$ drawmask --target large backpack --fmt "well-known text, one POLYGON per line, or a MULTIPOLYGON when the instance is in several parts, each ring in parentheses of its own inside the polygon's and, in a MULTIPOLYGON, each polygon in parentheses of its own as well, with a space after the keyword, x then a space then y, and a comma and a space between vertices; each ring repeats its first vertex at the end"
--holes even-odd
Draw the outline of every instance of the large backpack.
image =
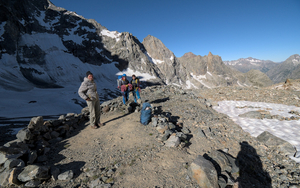
POLYGON ((141 112, 140 117, 140 121, 143 125, 147 125, 150 121, 151 120, 152 108, 150 104, 148 103, 143 103, 141 112))

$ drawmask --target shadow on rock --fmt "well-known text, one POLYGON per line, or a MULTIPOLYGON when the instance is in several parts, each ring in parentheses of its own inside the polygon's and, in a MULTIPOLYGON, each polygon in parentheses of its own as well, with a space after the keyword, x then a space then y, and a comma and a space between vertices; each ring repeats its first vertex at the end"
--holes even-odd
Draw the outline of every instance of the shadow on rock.
POLYGON ((267 172, 263 170, 262 163, 256 151, 248 142, 244 141, 243 142, 239 144, 241 145, 241 149, 237 156, 236 160, 236 164, 239 168, 239 176, 237 179, 238 185, 239 183, 239 188, 252 187, 271 188, 271 180, 270 176, 267 172))

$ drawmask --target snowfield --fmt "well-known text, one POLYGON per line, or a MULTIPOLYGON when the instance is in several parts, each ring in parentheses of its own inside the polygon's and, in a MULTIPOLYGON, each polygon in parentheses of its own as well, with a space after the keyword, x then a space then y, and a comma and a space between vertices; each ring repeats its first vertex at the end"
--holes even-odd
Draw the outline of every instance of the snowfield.
MULTIPOLYGON (((212 108, 219 112, 227 115, 236 123, 241 126, 244 131, 249 132, 251 136, 256 137, 262 133, 262 132, 267 131, 272 134, 288 142, 294 146, 300 152, 300 120, 293 120, 289 121, 285 120, 284 121, 280 121, 276 119, 256 119, 240 117, 238 116, 247 112, 252 111, 262 110, 269 111, 271 115, 279 115, 285 117, 297 116, 294 114, 289 113, 291 110, 300 112, 300 107, 269 103, 258 102, 240 101, 218 101, 219 106, 215 106, 212 108)), ((291 157, 297 162, 300 163, 300 158, 295 158, 291 157)))

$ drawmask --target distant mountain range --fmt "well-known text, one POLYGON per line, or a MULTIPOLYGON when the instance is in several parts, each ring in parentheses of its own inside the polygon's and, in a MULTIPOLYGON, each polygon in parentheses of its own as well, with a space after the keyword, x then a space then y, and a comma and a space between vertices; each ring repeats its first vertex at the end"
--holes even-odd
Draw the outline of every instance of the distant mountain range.
POLYGON ((275 63, 269 60, 261 60, 250 57, 246 58, 241 58, 237 60, 229 61, 223 61, 224 63, 225 64, 241 72, 245 73, 253 69, 256 70, 258 70, 264 73, 265 73, 271 69, 278 65, 278 63, 275 63))
POLYGON ((297 54, 291 55, 288 59, 283 62, 279 63, 275 63, 269 60, 261 60, 250 57, 248 58, 241 58, 237 60, 229 61, 223 61, 224 63, 225 64, 234 69, 245 73, 251 70, 258 70, 264 73, 275 83, 283 82, 287 79, 299 79, 300 77, 300 56, 297 54))

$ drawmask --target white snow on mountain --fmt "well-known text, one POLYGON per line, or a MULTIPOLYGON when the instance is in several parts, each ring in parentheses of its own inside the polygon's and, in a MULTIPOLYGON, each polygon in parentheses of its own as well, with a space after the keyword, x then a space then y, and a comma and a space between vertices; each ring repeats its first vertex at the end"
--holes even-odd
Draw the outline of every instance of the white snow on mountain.
MULTIPOLYGON (((59 18, 57 16, 56 19, 51 21, 52 22, 46 22, 44 21, 46 13, 45 15, 45 11, 40 11, 40 15, 39 16, 37 11, 35 17, 37 19, 40 25, 45 27, 46 29, 50 30, 53 24, 57 23, 59 22, 59 18)), ((25 24, 24 22, 23 26, 25 24)))
POLYGON ((107 36, 113 38, 115 38, 117 42, 121 39, 118 38, 121 36, 121 33, 119 33, 116 31, 111 31, 104 29, 103 29, 100 34, 103 36, 107 36))
POLYGON ((126 74, 127 78, 127 80, 128 78, 130 82, 131 78, 131 77, 133 74, 137 76, 140 80, 141 81, 145 81, 153 79, 156 79, 156 77, 151 75, 147 73, 142 73, 138 71, 133 71, 132 69, 128 68, 122 71, 118 71, 120 72, 116 73, 116 75, 121 75, 126 74))
POLYGON ((261 60, 255 59, 247 59, 249 58, 245 59, 246 60, 253 63, 253 62, 257 62, 255 63, 259 62, 263 62, 261 60))
POLYGON ((190 82, 192 81, 188 80, 186 82, 186 89, 190 89, 194 88, 198 89, 199 88, 192 83, 190 82))
POLYGON ((147 55, 148 59, 153 63, 156 64, 160 64, 164 62, 164 61, 152 58, 150 54, 148 52, 144 54, 147 55))
POLYGON ((194 73, 190 73, 191 77, 202 84, 204 86, 208 88, 212 88, 207 84, 205 83, 203 79, 206 79, 206 75, 197 75, 199 76, 192 74, 194 73))
POLYGON ((299 65, 300 64, 300 60, 298 59, 293 59, 292 61, 295 66, 299 65))

